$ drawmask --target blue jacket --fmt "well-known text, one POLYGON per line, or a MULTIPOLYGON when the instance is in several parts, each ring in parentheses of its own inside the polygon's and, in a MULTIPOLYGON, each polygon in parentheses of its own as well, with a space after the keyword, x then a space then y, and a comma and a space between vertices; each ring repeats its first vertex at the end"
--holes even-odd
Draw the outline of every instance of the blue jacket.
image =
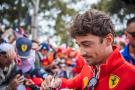
POLYGON ((135 58, 132 57, 129 53, 129 43, 122 51, 121 49, 121 53, 123 57, 124 57, 126 61, 134 65, 135 65, 135 58))

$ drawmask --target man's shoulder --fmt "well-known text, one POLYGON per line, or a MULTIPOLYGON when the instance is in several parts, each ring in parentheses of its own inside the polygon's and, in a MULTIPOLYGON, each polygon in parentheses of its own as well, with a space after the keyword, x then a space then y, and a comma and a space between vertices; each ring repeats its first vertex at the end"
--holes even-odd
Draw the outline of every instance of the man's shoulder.
POLYGON ((124 66, 125 72, 128 71, 126 72, 134 73, 135 75, 135 66, 132 64, 125 61, 124 66))

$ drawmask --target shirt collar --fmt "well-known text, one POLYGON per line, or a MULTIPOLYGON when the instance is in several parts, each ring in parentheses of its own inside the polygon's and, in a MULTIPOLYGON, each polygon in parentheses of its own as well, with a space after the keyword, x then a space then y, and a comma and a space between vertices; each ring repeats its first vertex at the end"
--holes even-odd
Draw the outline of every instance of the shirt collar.
POLYGON ((100 67, 100 77, 101 77, 107 74, 112 72, 116 69, 121 65, 123 65, 121 64, 125 62, 123 62, 124 60, 120 53, 119 49, 115 46, 113 46, 113 51, 109 57, 107 59, 105 64, 101 64, 100 67))

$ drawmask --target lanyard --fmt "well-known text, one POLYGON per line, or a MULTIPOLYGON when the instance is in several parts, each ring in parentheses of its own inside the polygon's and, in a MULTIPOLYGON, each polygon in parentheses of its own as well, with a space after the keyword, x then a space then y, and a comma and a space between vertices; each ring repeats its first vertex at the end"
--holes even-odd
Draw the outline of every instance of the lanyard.
POLYGON ((92 69, 93 75, 93 77, 89 80, 88 87, 92 88, 92 90, 94 90, 94 88, 97 83, 99 78, 100 68, 96 66, 96 68, 94 69, 92 69))

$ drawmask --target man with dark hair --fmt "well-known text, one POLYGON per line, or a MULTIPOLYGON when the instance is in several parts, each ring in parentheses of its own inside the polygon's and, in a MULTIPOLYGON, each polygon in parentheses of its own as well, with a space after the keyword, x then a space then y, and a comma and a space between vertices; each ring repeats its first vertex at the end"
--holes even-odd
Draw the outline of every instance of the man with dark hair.
POLYGON ((80 73, 72 79, 68 79, 55 78, 51 76, 48 76, 42 85, 41 89, 46 90, 50 87, 57 88, 70 88, 80 90, 107 90, 135 90, 135 76, 134 78, 135 72, 135 67, 134 67, 125 61, 123 57, 121 55, 118 48, 114 46, 113 45, 114 38, 115 34, 114 31, 114 27, 110 18, 110 17, 103 12, 95 10, 90 10, 83 13, 85 14, 80 14, 76 17, 71 25, 70 32, 71 36, 75 39, 80 48, 81 54, 85 59, 87 63, 87 65, 85 65, 80 73))
POLYGON ((121 49, 121 54, 122 54, 126 61, 134 65, 135 65, 135 17, 132 18, 127 21, 127 29, 125 30, 125 34, 127 38, 129 41, 128 45, 122 50, 121 49))

